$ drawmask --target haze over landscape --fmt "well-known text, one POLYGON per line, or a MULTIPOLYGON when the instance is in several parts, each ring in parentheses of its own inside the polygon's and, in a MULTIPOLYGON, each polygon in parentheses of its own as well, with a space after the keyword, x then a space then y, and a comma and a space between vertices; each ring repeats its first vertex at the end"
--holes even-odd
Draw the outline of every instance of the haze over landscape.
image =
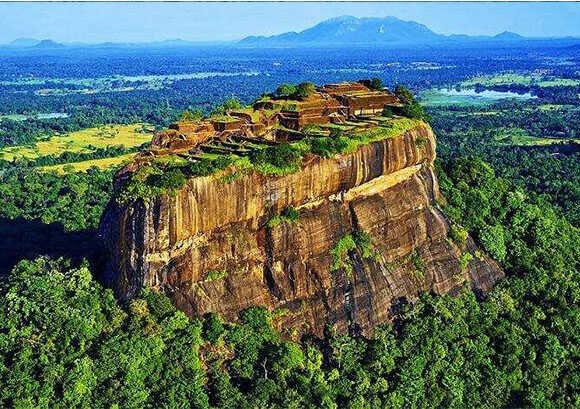
POLYGON ((435 32, 442 35, 461 34, 476 36, 493 36, 505 31, 514 32, 527 37, 556 37, 579 36, 580 5, 573 3, 548 4, 542 3, 374 3, 243 3, 236 4, 210 3, 143 3, 138 5, 129 3, 110 4, 104 3, 26 3, 20 4, 0 3, 0 23, 3 29, 0 35, 0 43, 8 43, 19 38, 49 39, 63 43, 146 42, 178 39, 206 42, 236 41, 248 36, 264 35, 269 36, 286 32, 305 30, 324 20, 345 15, 357 17, 381 17, 391 16, 407 21, 413 21, 425 25, 435 32))

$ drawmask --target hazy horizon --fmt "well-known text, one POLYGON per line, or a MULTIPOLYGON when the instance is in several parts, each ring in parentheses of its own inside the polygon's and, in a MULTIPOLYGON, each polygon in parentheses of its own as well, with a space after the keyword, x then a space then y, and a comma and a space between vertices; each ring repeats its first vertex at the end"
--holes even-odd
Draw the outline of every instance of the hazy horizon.
POLYGON ((344 15, 359 17, 382 17, 391 16, 424 24, 436 33, 445 34, 494 35, 507 30, 529 37, 580 37, 580 3, 322 3, 316 3, 0 3, 0 23, 4 29, 0 32, 0 43, 8 43, 19 38, 49 39, 65 43, 78 42, 90 43, 109 42, 143 42, 181 39, 189 41, 214 42, 238 40, 250 35, 272 35, 290 31, 301 31, 327 19, 344 15))

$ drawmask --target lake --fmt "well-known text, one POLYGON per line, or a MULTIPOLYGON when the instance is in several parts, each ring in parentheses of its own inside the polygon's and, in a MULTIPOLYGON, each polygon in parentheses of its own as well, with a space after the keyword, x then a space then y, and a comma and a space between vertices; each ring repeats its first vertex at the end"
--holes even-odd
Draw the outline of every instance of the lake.
POLYGON ((60 113, 54 112, 56 113, 45 113, 28 115, 18 114, 14 114, 0 115, 0 122, 3 119, 7 119, 17 121, 23 121, 29 119, 49 119, 68 118, 70 115, 67 113, 60 113))
POLYGON ((474 89, 431 89, 420 94, 421 104, 429 106, 452 105, 480 105, 494 103, 504 99, 523 100, 538 98, 530 93, 526 93, 520 94, 512 92, 505 92, 490 90, 485 90, 478 92, 474 89))

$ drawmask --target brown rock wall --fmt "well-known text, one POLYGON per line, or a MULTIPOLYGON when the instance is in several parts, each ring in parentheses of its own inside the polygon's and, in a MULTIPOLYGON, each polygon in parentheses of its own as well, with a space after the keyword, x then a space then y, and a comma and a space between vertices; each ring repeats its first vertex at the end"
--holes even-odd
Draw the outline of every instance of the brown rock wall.
POLYGON ((496 263, 484 256, 476 257, 462 270, 460 260, 464 251, 475 254, 476 246, 469 240, 464 250, 447 239, 449 224, 435 203, 440 193, 432 167, 435 152, 435 140, 430 128, 421 125, 399 137, 369 144, 350 154, 324 159, 317 157, 305 158, 301 172, 279 177, 268 177, 255 173, 246 174, 227 184, 219 175, 191 179, 176 195, 159 197, 146 204, 141 201, 122 207, 111 204, 103 220, 102 229, 112 253, 112 277, 120 296, 134 296, 142 286, 156 287, 171 296, 179 308, 192 315, 214 311, 234 320, 241 309, 254 305, 263 305, 281 312, 278 322, 281 328, 321 335, 327 321, 343 331, 349 329, 369 334, 375 325, 389 320, 392 305, 400 298, 414 299, 422 291, 441 293, 455 291, 467 282, 475 288, 487 289, 503 274, 496 263), (345 260, 353 270, 331 271, 332 250, 343 236, 358 230, 366 232, 371 237, 373 256, 364 258, 361 249, 350 250, 345 260), (272 228, 266 226, 268 219, 290 206, 298 209, 299 219, 294 222, 284 222, 272 228))

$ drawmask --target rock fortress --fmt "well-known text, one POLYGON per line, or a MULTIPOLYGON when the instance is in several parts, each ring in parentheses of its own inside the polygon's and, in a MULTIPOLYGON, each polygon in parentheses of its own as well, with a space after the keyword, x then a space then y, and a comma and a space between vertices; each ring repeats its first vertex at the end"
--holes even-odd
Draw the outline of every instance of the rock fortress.
POLYGON ((434 169, 436 139, 428 123, 404 115, 407 101, 367 81, 323 85, 301 84, 292 93, 265 95, 248 107, 227 107, 207 118, 185 118, 155 136, 150 147, 116 174, 115 195, 102 218, 100 230, 111 257, 105 278, 123 299, 134 297, 146 286, 168 294, 178 308, 195 317, 212 311, 234 321, 242 309, 257 305, 273 310, 277 327, 291 337, 310 332, 321 337, 327 324, 340 331, 370 335, 374 327, 391 319, 403 300, 413 301, 421 292, 452 293, 467 285, 484 292, 504 275, 497 263, 479 250, 469 236, 459 243, 449 238, 452 227, 440 209, 443 203, 434 169))

